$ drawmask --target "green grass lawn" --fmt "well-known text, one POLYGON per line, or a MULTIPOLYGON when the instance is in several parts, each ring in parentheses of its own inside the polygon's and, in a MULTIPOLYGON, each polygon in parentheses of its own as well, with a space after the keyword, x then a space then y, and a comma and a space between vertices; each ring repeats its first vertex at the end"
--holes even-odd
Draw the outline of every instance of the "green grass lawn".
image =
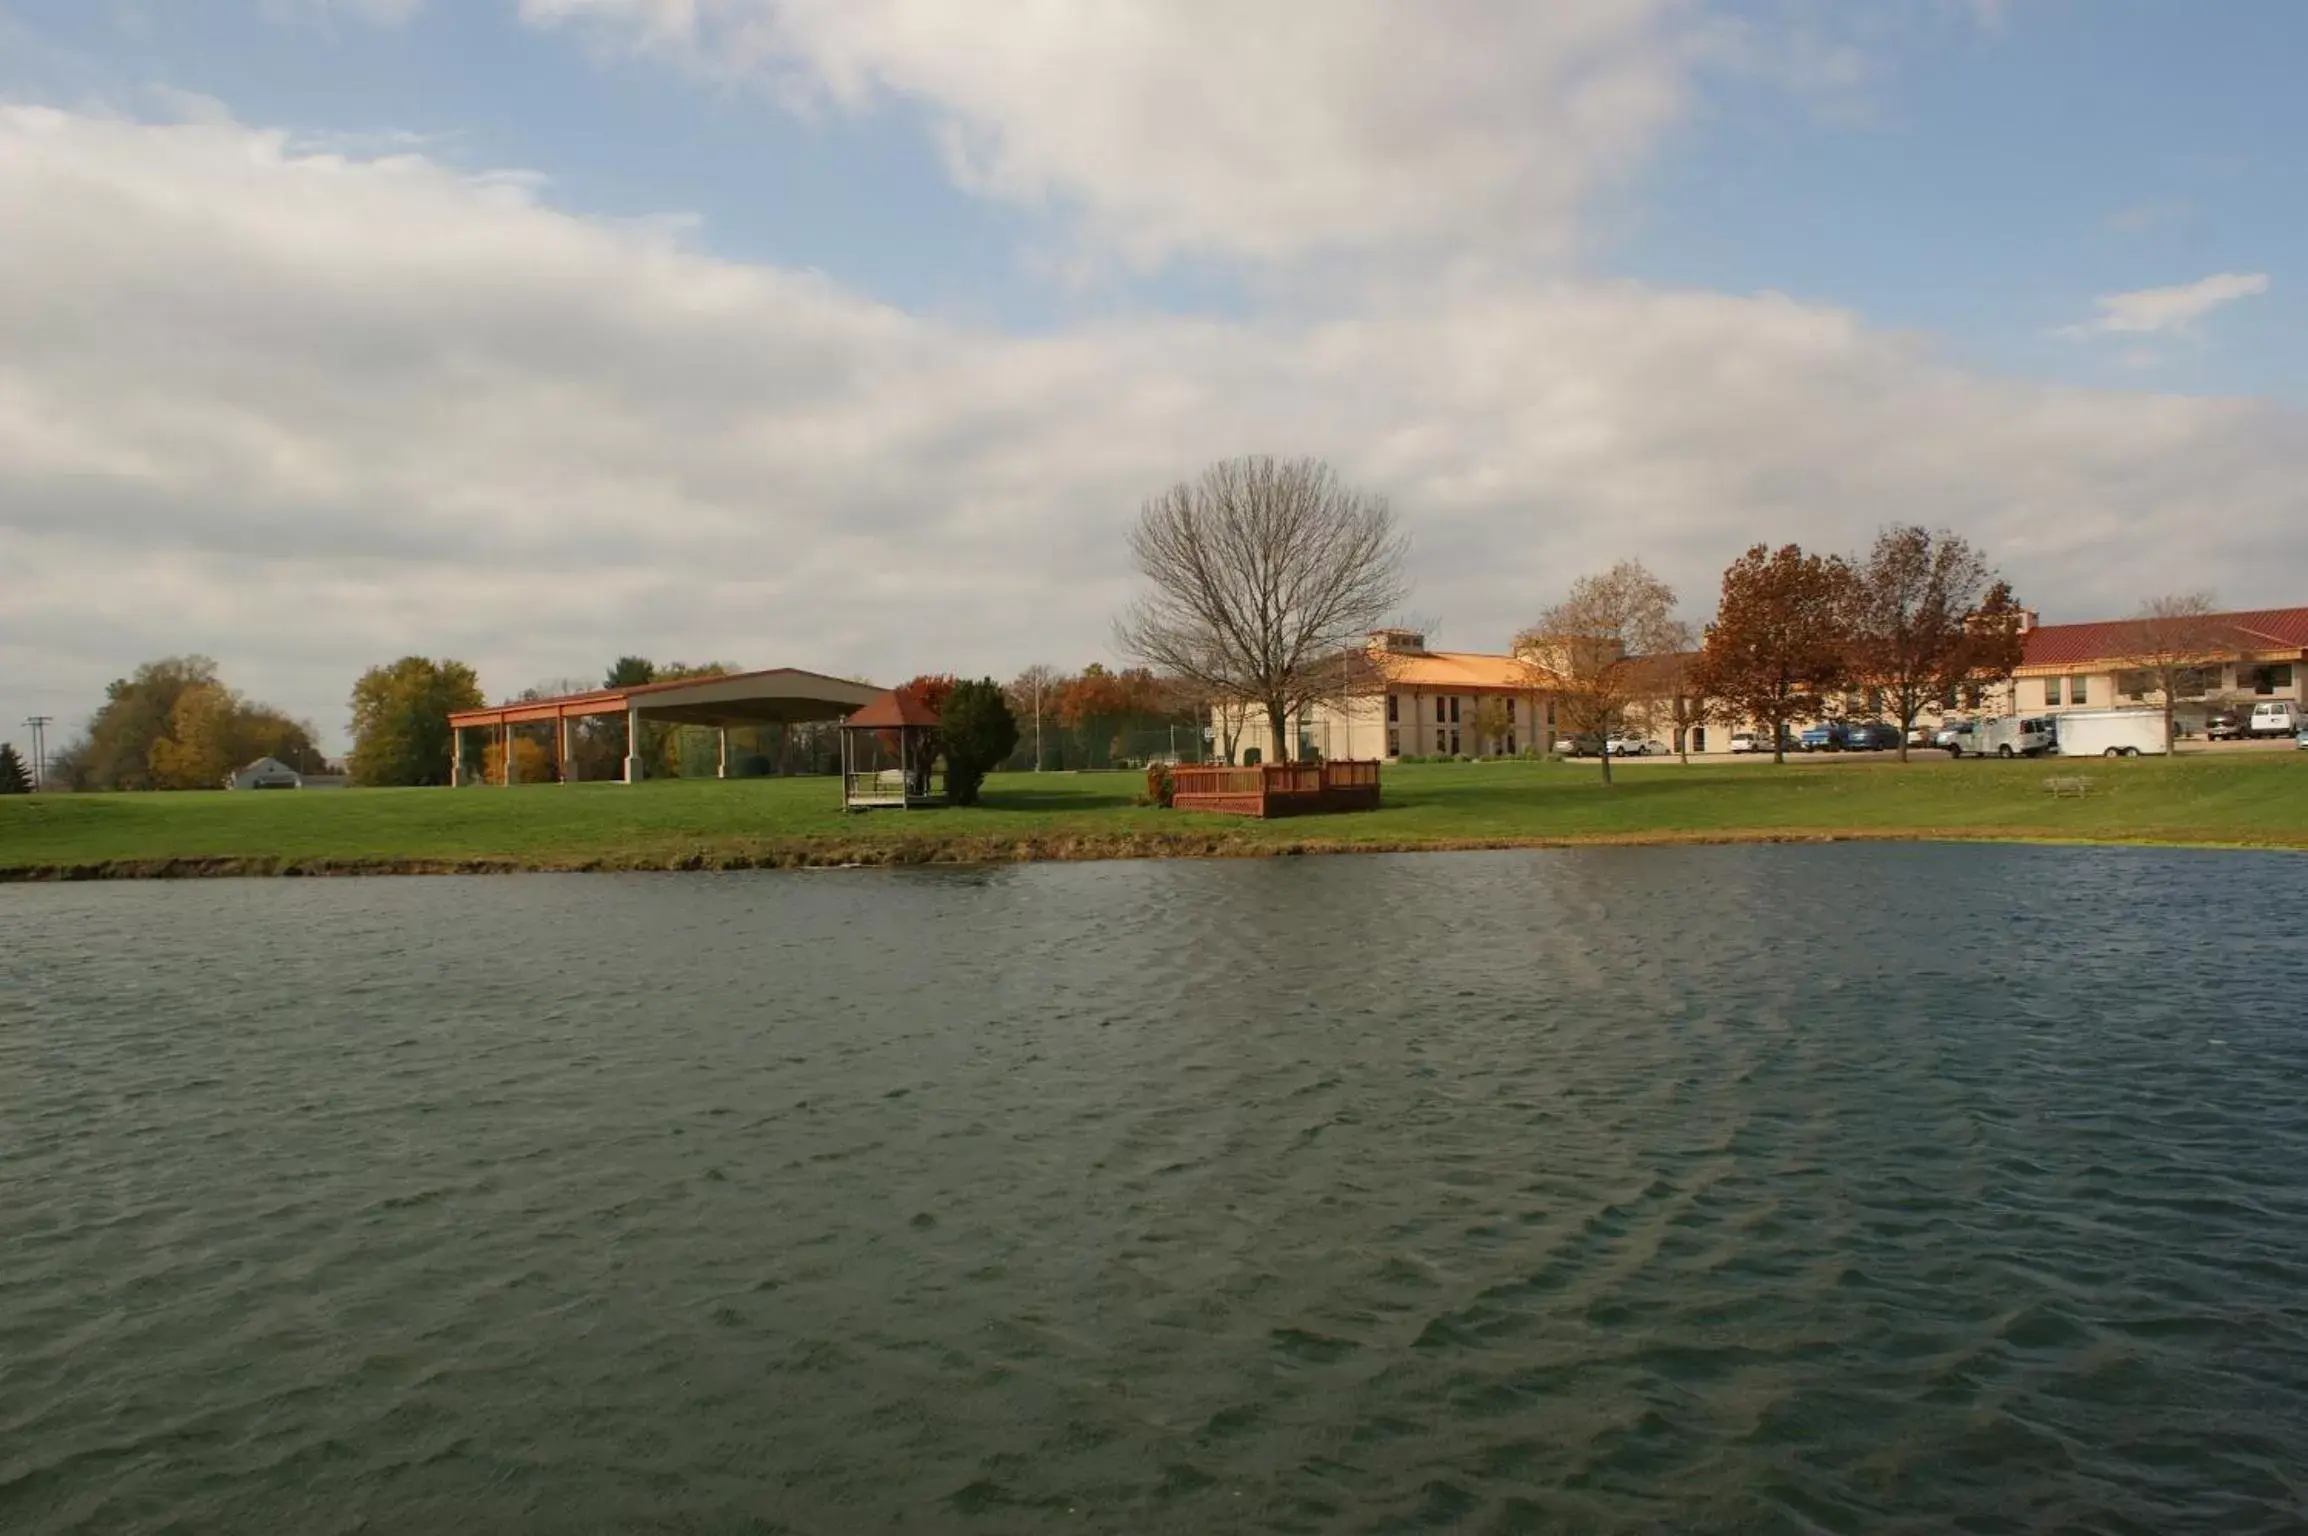
POLYGON ((557 868, 1255 852, 1279 848, 1505 845, 1559 841, 1663 841, 1787 836, 1982 837, 2308 848, 2308 754, 2266 752, 2086 763, 1962 761, 1618 765, 1616 784, 1605 788, 1594 765, 1528 762, 1388 766, 1379 812, 1259 822, 1141 808, 1142 777, 1132 774, 995 775, 979 809, 841 815, 833 779, 701 781, 503 788, 51 796, 0 799, 0 873, 166 873, 169 862, 236 870, 475 866, 557 868), (2055 800, 2043 784, 2054 773, 2089 778, 2088 797, 2055 800))

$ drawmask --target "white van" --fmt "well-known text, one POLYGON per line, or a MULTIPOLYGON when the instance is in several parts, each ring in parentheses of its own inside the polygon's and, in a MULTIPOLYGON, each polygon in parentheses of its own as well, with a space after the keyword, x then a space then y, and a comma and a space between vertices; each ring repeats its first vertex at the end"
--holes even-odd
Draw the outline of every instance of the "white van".
POLYGON ((2253 706, 2246 733, 2252 736, 2275 735, 2293 735, 2301 728, 2300 708, 2289 701, 2263 701, 2253 706))
POLYGON ((1960 737, 1949 749, 1953 756, 1991 756, 2005 758, 2041 756, 2056 749, 2056 719, 2050 716, 1988 718, 1977 721, 1968 737, 1960 737))

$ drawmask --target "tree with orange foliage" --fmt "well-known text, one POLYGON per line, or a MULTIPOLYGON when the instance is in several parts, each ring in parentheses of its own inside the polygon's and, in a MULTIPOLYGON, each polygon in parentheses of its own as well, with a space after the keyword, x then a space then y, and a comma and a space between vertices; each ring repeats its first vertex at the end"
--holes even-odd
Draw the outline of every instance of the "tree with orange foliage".
POLYGON ((899 686, 895 692, 922 704, 934 713, 942 713, 943 706, 957 683, 957 678, 949 674, 921 674, 899 686))
POLYGON ((1717 619, 1707 626, 1701 659, 1690 684, 1694 692, 1722 702, 1728 714, 1746 719, 1772 736, 1774 761, 1783 763, 1789 725, 1825 715, 1829 698, 1849 677, 1852 569, 1841 557, 1807 554, 1791 543, 1775 551, 1758 543, 1725 570, 1717 619))
MULTIPOLYGON (((941 714, 957 683, 956 677, 949 674, 921 674, 893 690, 901 696, 919 703, 934 713, 941 714)), ((934 732, 911 738, 911 758, 905 766, 922 783, 927 783, 944 745, 940 732, 934 732)), ((893 731, 878 733, 878 739, 884 751, 896 753, 899 743, 899 733, 893 731)))

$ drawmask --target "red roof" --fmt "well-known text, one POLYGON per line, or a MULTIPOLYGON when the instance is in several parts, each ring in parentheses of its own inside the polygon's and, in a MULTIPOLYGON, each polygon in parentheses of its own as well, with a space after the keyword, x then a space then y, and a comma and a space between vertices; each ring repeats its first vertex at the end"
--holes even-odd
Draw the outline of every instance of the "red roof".
MULTIPOLYGON (((2123 657, 2128 647, 2127 635, 2136 621, 2122 620, 2041 626, 2026 634, 2023 667, 2071 665, 2123 657)), ((2229 632, 2230 642, 2238 653, 2308 648, 2308 607, 2234 612, 2207 615, 2207 623, 2229 632)))
POLYGON ((895 689, 883 694, 846 719, 845 724, 851 727, 890 729, 905 727, 937 727, 941 723, 939 715, 914 696, 895 689))

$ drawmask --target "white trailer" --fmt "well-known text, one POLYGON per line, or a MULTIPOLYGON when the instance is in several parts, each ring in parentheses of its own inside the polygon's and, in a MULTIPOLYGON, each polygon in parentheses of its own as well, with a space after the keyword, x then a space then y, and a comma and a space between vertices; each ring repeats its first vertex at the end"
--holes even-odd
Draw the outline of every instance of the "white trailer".
POLYGON ((2164 755, 2170 751, 2161 709, 2113 709, 2101 711, 2064 713, 2056 717, 2056 752, 2064 757, 2164 755))
POLYGON ((2049 716, 2013 717, 1978 720, 1968 737, 1960 739, 1955 749, 1961 756, 2038 757, 2054 749, 2055 719, 2049 716))

